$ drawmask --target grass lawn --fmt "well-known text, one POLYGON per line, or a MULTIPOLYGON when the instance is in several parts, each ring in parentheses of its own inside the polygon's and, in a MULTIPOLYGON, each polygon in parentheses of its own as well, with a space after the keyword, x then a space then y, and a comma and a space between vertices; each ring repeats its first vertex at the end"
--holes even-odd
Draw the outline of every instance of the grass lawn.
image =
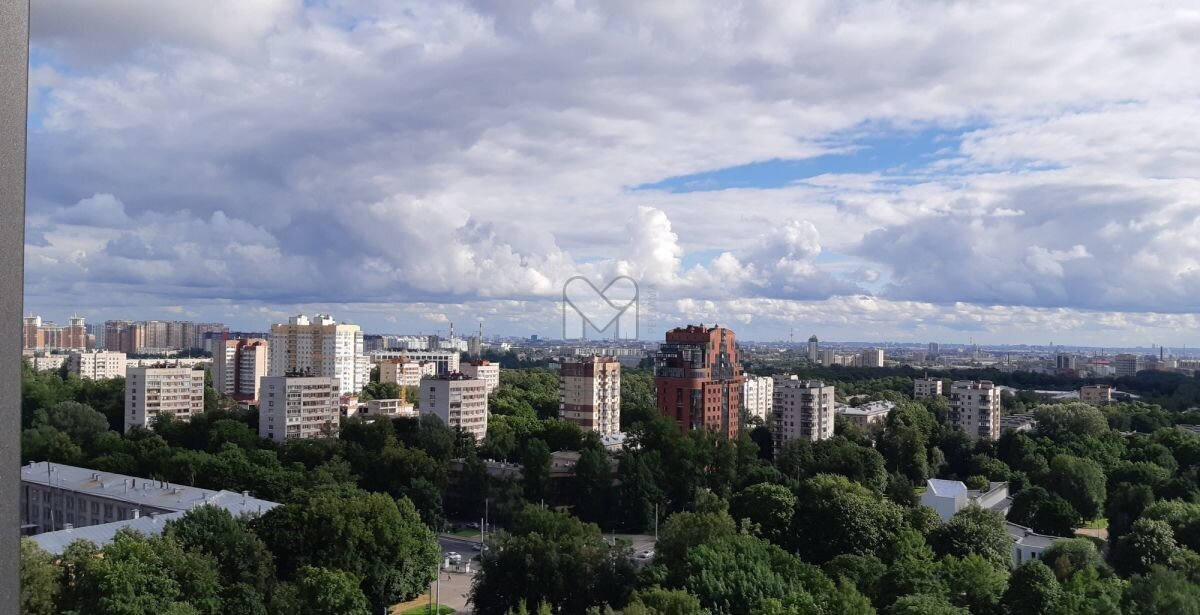
POLYGON ((400 615, 427 615, 435 612, 439 615, 448 615, 456 612, 454 609, 448 606, 439 604, 434 612, 427 604, 419 606, 400 612, 400 615))
POLYGON ((922 485, 914 488, 914 492, 918 497, 924 494, 927 490, 927 485, 922 485))
POLYGON ((1103 517, 1092 521, 1082 526, 1082 528, 1087 529, 1107 529, 1108 525, 1108 519, 1103 517))
POLYGON ((480 530, 476 529, 465 528, 463 529, 454 531, 449 533, 452 535, 465 538, 476 537, 480 536, 480 530))

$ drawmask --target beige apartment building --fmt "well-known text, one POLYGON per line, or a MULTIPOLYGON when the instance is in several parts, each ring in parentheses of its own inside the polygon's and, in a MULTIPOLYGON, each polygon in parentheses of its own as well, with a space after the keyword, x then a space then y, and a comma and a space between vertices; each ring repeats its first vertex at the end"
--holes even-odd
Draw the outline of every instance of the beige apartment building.
POLYGON ((930 397, 934 397, 942 395, 943 387, 943 381, 939 378, 930 378, 918 378, 914 379, 914 399, 920 399, 930 397))
POLYGON ((296 439, 309 439, 335 436, 339 433, 341 415, 339 389, 336 379, 324 377, 268 376, 260 380, 259 427, 259 436, 277 442, 296 439))
POLYGON ((423 376, 437 376, 437 365, 432 362, 420 362, 404 358, 382 359, 378 364, 380 372, 380 383, 393 383, 405 387, 418 387, 423 376))
POLYGON ((480 360, 476 359, 469 362, 461 366, 462 373, 470 377, 484 381, 489 395, 499 386, 500 380, 500 365, 486 360, 480 360))
POLYGON ((268 372, 269 376, 293 376, 297 375, 331 378, 338 380, 341 395, 356 395, 368 384, 370 376, 370 363, 363 351, 363 333, 357 325, 337 323, 331 316, 320 314, 310 319, 303 315, 291 317, 288 323, 272 325, 270 334, 268 372))
POLYGON ((620 432, 620 363, 615 357, 589 357, 576 361, 562 363, 560 374, 560 417, 564 420, 574 423, 584 430, 596 431, 602 435, 610 435, 620 432))
POLYGON ((101 380, 126 376, 127 364, 127 355, 121 352, 98 350, 91 351, 74 351, 69 356, 67 362, 69 372, 78 376, 82 379, 95 380, 101 380))
POLYGON ((205 371, 183 367, 160 367, 132 367, 127 369, 125 388, 125 431, 138 427, 150 428, 161 415, 170 415, 178 420, 189 421, 191 417, 204 411, 204 391, 205 371))
POLYGON ((423 378, 420 384, 419 413, 436 415, 443 423, 452 428, 460 428, 464 431, 473 435, 476 441, 482 441, 486 437, 488 414, 488 397, 484 381, 471 378, 461 373, 454 373, 445 375, 423 378))
POLYGON ((777 452, 788 440, 799 439, 817 441, 830 438, 834 435, 835 413, 835 386, 826 385, 821 381, 804 381, 796 379, 777 380, 774 385, 772 411, 770 428, 777 452))
POLYGON ((1001 407, 1000 390, 990 381, 956 381, 952 384, 950 399, 951 408, 950 417, 952 423, 967 434, 971 440, 984 439, 998 439, 1001 432, 1001 423, 1000 419, 1001 407))
POLYGON ((232 397, 240 402, 257 403, 259 396, 260 379, 268 375, 269 357, 269 345, 266 339, 255 338, 226 340, 216 345, 213 354, 213 386, 219 394, 232 397))
POLYGON ((1110 403, 1113 401, 1112 390, 1112 386, 1105 384, 1100 384, 1096 385, 1090 385, 1081 387, 1080 392, 1080 398, 1082 402, 1099 405, 1110 403))

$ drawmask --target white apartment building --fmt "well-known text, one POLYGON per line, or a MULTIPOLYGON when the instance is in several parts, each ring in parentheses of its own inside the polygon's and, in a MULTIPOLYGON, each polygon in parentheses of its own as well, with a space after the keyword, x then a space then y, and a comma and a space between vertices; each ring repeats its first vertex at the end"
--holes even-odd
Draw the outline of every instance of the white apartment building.
POLYGON ((488 413, 488 399, 485 383, 481 380, 473 379, 459 373, 423 378, 420 385, 419 412, 423 414, 432 414, 439 417, 450 428, 459 428, 475 437, 476 441, 481 441, 486 437, 488 413))
POLYGON ((770 377, 761 377, 747 376, 742 388, 741 408, 745 411, 747 419, 757 417, 765 423, 770 419, 773 403, 774 379, 770 377))
POLYGON ((159 535, 168 521, 179 519, 190 509, 207 505, 224 509, 236 517, 244 515, 260 515, 276 507, 277 503, 252 497, 247 494, 204 489, 55 463, 37 462, 21 467, 20 514, 22 534, 29 535, 44 550, 55 555, 61 554, 74 540, 87 540, 99 546, 108 545, 119 530, 130 529, 146 535, 159 535))
POLYGON ((914 379, 914 399, 920 399, 930 397, 936 397, 942 395, 943 381, 939 378, 927 378, 918 378, 914 379))
POLYGON ((460 372, 461 353, 455 351, 437 350, 426 350, 422 351, 412 350, 384 350, 371 352, 369 356, 371 361, 377 363, 389 359, 404 359, 419 362, 432 362, 436 367, 436 375, 446 375, 460 372))
POLYGON ((470 377, 484 381, 486 386, 486 390, 489 395, 499 386, 500 380, 500 365, 486 360, 473 360, 461 366, 462 373, 470 377))
POLYGON ((93 351, 76 351, 71 353, 67 363, 69 372, 78 376, 82 379, 100 380, 126 376, 126 354, 122 352, 99 350, 93 351))
POLYGON ((838 405, 835 410, 837 414, 841 415, 851 422, 864 429, 868 429, 875 425, 883 424, 891 410, 895 408, 895 402, 879 400, 867 403, 857 407, 853 407, 846 405, 838 405))
POLYGON ((884 353, 883 349, 873 348, 860 351, 858 364, 862 367, 884 367, 884 353))
POLYGON ((205 372, 187 367, 135 367, 127 369, 125 388, 125 432, 136 426, 150 428, 160 415, 172 415, 176 420, 189 421, 191 417, 204 411, 204 392, 205 372))
POLYGON ((620 433, 620 361, 614 357, 588 357, 575 361, 563 363, 560 370, 560 418, 578 425, 583 429, 595 431, 604 436, 620 433))
POLYGON ((1000 418, 1001 408, 1000 390, 990 381, 956 381, 952 384, 950 399, 951 408, 950 417, 952 423, 967 434, 972 441, 982 438, 997 440, 1001 432, 1000 418))
POLYGON ((805 381, 788 379, 775 381, 770 428, 777 452, 787 440, 802 439, 813 441, 828 439, 834 435, 835 411, 835 388, 820 381, 805 381))
POLYGON ((338 324, 330 315, 315 315, 311 321, 304 315, 290 317, 288 324, 273 324, 270 331, 268 372, 270 376, 302 375, 337 379, 340 387, 340 394, 358 394, 370 381, 370 364, 363 352, 363 333, 358 325, 338 324))
POLYGON ((820 350, 818 355, 819 363, 824 366, 842 365, 842 359, 835 350, 829 349, 820 350))
POLYGON ((406 387, 416 387, 420 385, 420 381, 424 376, 437 376, 437 365, 432 362, 420 362, 403 358, 397 359, 383 359, 377 364, 380 371, 380 383, 394 383, 406 387))
POLYGON ((28 361, 32 368, 37 371, 57 370, 61 368, 70 356, 63 354, 49 354, 47 355, 25 355, 23 358, 28 361))
POLYGON ((260 379, 259 436, 278 442, 296 439, 307 439, 337 436, 341 415, 339 389, 336 379, 325 377, 270 376, 260 379))
POLYGON ((267 340, 259 339, 231 339, 217 344, 213 353, 213 385, 217 392, 244 402, 256 403, 258 399, 260 379, 268 374, 269 346, 267 340))
POLYGON ((1086 403, 1100 405, 1110 403, 1113 401, 1111 385, 1102 384, 1090 385, 1081 387, 1080 392, 1080 400, 1086 403))

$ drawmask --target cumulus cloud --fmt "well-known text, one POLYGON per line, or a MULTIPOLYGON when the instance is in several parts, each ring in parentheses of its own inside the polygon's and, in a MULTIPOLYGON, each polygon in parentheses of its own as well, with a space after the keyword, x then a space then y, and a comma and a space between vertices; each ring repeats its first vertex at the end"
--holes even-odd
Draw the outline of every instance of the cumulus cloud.
MULTIPOLYGON (((748 2, 733 4, 638 2, 272 2, 112 3, 51 0, 33 6, 33 124, 30 131, 28 303, 51 306, 65 293, 103 305, 123 305, 128 298, 168 307, 207 299, 207 310, 225 310, 223 300, 265 320, 285 305, 351 305, 366 318, 385 318, 367 307, 468 305, 492 320, 530 328, 515 306, 553 296, 569 276, 635 275, 698 313, 723 302, 800 302, 866 319, 872 312, 861 297, 897 304, 1118 312, 1196 312, 1200 279, 1196 126, 1196 16, 1164 6, 1081 3, 748 2), (927 126, 958 135, 930 158, 857 173, 839 170, 767 190, 749 188, 679 193, 632 188, 667 178, 764 161, 863 151, 862 138, 927 126)), ((770 317, 731 311, 751 327, 768 327, 770 317)))

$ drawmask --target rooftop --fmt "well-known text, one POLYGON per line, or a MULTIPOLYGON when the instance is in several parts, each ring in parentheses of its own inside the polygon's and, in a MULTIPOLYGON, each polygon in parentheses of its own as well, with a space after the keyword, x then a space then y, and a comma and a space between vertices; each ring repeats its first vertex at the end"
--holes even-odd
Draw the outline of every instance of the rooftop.
POLYGON ((880 400, 867 403, 857 407, 845 406, 838 406, 836 411, 840 414, 869 416, 889 413, 896 406, 895 402, 880 400))
POLYGON ((939 479, 927 479, 928 490, 938 497, 956 497, 960 494, 967 494, 966 486, 960 481, 954 481, 939 479))

